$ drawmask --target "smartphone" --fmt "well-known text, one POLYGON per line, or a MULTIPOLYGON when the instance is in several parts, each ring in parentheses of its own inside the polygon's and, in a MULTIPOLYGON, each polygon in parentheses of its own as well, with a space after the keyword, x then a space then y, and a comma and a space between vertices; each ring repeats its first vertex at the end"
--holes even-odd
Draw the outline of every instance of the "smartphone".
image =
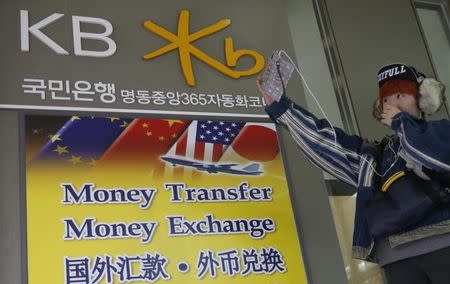
POLYGON ((285 89, 290 78, 294 70, 294 66, 291 62, 286 60, 281 56, 281 52, 275 50, 270 57, 268 63, 267 61, 266 67, 261 76, 261 87, 265 93, 278 102, 283 94, 284 96, 285 89))

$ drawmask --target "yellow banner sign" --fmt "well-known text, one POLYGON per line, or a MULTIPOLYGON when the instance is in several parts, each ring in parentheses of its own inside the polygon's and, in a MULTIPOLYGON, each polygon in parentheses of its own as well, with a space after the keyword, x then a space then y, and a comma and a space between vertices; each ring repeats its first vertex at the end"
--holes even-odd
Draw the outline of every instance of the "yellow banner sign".
POLYGON ((201 281, 223 283, 306 283, 301 251, 274 124, 218 121, 92 117, 51 117, 35 115, 26 117, 26 148, 27 158, 26 191, 28 284, 66 283, 196 283, 201 281))

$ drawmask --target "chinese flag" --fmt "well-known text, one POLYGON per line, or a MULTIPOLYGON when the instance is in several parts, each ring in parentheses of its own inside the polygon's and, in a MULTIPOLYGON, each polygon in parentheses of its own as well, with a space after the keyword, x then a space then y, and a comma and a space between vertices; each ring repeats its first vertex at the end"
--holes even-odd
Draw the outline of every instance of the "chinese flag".
POLYGON ((119 137, 114 142, 101 158, 100 163, 101 165, 129 167, 143 167, 153 170, 154 176, 160 176, 164 168, 164 163, 160 160, 160 156, 165 154, 177 140, 179 136, 189 124, 189 121, 185 120, 149 119, 135 119, 119 137))

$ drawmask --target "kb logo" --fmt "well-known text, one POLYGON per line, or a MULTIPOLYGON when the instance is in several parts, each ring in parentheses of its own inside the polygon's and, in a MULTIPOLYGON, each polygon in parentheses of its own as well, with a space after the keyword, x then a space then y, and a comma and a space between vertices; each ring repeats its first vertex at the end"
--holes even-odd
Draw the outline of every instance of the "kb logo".
MULTIPOLYGON (((249 49, 234 50, 233 41, 231 37, 225 38, 224 46, 225 50, 225 64, 209 56, 193 45, 193 42, 222 30, 231 24, 230 19, 223 19, 194 33, 190 33, 189 28, 189 11, 182 9, 178 21, 178 33, 174 34, 149 20, 144 22, 144 28, 169 41, 170 43, 163 47, 157 50, 144 55, 144 60, 152 59, 174 50, 178 51, 183 74, 188 85, 195 86, 195 79, 192 67, 191 56, 194 56, 203 62, 222 73, 232 78, 237 79, 244 76, 250 76, 259 72, 264 68, 265 62, 264 57, 257 52, 249 49), (249 70, 237 70, 233 69, 242 56, 249 56, 254 59, 254 64, 249 70)), ((81 56, 103 58, 113 56, 117 49, 116 42, 110 37, 113 32, 113 27, 111 23, 105 19, 99 18, 79 16, 72 16, 73 50, 75 56, 81 56), (90 50, 82 46, 83 40, 93 40, 102 42, 107 48, 103 50, 90 50), (99 33, 85 32, 81 30, 81 24, 88 24, 100 26, 103 32, 99 33)), ((42 32, 42 29, 62 18, 65 14, 55 13, 33 24, 29 23, 29 12, 26 10, 20 10, 20 24, 21 38, 20 47, 23 52, 30 52, 30 35, 32 35, 56 53, 62 55, 69 55, 69 52, 48 36, 42 32)))
POLYGON ((262 55, 255 51, 247 49, 234 50, 232 37, 225 38, 225 55, 226 65, 215 59, 209 56, 191 44, 192 42, 222 30, 231 24, 230 19, 225 19, 200 30, 194 33, 190 34, 189 29, 189 11, 182 9, 178 22, 178 34, 174 34, 159 26, 151 21, 144 22, 144 27, 150 31, 169 41, 169 44, 153 52, 144 55, 144 59, 152 59, 165 54, 173 50, 178 50, 181 66, 186 82, 191 86, 195 86, 195 80, 192 68, 191 54, 200 60, 222 73, 232 78, 237 79, 243 76, 249 76, 257 73, 263 69, 265 63, 262 55), (246 55, 253 57, 255 61, 254 66, 248 70, 238 71, 228 67, 235 67, 239 58, 246 55))

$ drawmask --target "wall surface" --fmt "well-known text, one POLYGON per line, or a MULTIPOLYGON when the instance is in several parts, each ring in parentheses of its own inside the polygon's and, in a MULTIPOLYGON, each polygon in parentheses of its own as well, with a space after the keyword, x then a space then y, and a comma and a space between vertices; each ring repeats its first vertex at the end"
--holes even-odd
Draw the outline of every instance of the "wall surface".
POLYGON ((21 280, 25 278, 23 271, 25 261, 24 256, 25 249, 21 242, 24 237, 22 231, 24 213, 21 200, 23 197, 20 189, 23 184, 20 174, 21 162, 20 164, 19 141, 19 114, 14 111, 0 111, 0 119, 5 126, 0 133, 0 141, 2 141, 2 146, 0 164, 0 178, 1 182, 0 191, 0 231, 1 235, 0 242, 0 282, 5 283, 22 283, 21 280))

